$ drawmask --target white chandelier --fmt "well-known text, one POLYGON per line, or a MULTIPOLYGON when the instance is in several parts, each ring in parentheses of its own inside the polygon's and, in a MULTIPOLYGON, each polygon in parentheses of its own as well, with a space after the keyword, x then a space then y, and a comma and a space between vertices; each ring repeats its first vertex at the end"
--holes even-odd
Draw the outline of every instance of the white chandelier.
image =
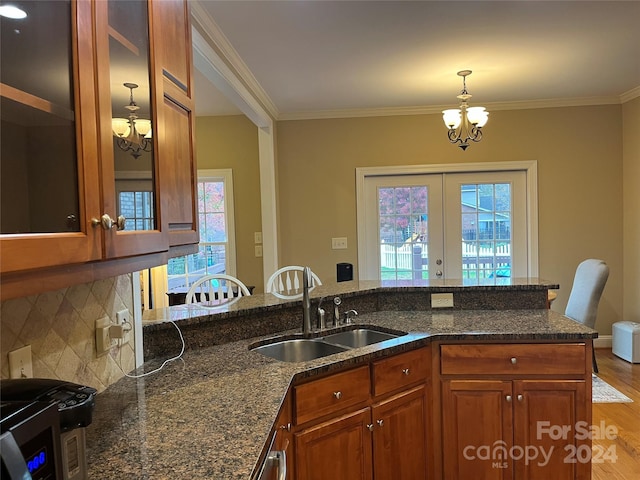
POLYGON ((129 110, 129 114, 127 118, 112 118, 112 128, 118 147, 124 151, 129 151, 132 156, 136 159, 140 157, 143 151, 150 152, 152 149, 152 139, 151 120, 138 118, 136 113, 140 108, 135 102, 133 96, 133 88, 139 88, 137 84, 128 82, 123 84, 125 87, 130 89, 130 103, 124 107, 129 110))
POLYGON ((459 143, 458 146, 464 150, 469 146, 469 141, 478 142, 482 139, 482 127, 487 123, 489 112, 483 107, 468 107, 468 100, 473 96, 468 93, 466 86, 466 77, 472 73, 471 69, 457 72, 457 75, 463 77, 463 88, 461 92, 457 97, 461 102, 459 109, 450 109, 442 111, 444 122, 448 129, 448 137, 451 143, 459 143))

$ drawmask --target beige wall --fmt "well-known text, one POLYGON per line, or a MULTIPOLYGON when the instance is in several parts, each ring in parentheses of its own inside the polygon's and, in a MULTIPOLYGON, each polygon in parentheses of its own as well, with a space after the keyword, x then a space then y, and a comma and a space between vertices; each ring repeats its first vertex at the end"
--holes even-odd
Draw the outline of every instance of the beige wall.
POLYGON ((254 294, 263 292, 263 275, 262 258, 255 256, 254 232, 261 232, 261 210, 258 141, 257 127, 244 115, 236 116, 208 117, 198 117, 196 121, 196 148, 198 169, 231 168, 233 173, 237 277, 247 285, 255 286, 254 294))
POLYGON ((605 106, 556 108, 491 112, 483 141, 470 146, 466 152, 448 143, 440 114, 427 115, 278 122, 278 168, 280 227, 280 264, 302 264, 311 266, 324 281, 334 281, 337 262, 352 262, 357 278, 357 259, 355 167, 374 166, 538 160, 540 277, 559 283, 561 287, 553 308, 564 312, 577 264, 585 258, 601 258, 609 264, 611 273, 601 302, 597 327, 603 336, 611 333, 611 323, 622 319, 622 239, 623 233, 622 164, 622 107, 618 105, 605 106), (348 236, 348 250, 331 250, 331 237, 348 236))
POLYGON ((623 319, 631 321, 640 322, 640 186, 640 96, 632 101, 623 104, 623 254, 624 261, 623 272, 623 319))
POLYGON ((101 391, 135 367, 133 330, 130 334, 130 342, 122 346, 114 345, 107 355, 96 357, 95 338, 95 321, 106 316, 114 323, 117 311, 128 309, 132 319, 133 303, 131 274, 116 277, 33 296, 3 301, 1 305, 0 345, 1 357, 1 378, 9 378, 8 352, 26 345, 31 345, 34 377, 60 379, 94 387, 101 391))

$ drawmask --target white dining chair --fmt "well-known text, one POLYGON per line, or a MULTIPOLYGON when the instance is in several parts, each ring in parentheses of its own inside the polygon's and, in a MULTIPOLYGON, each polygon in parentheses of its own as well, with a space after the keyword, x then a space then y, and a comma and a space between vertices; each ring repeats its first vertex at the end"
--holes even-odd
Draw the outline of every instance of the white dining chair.
MULTIPOLYGON (((587 259, 580 263, 577 268, 569 298, 565 311, 566 316, 590 328, 595 328, 595 324, 597 316, 598 305, 606 283, 609 273, 609 268, 604 261, 596 259, 587 259)), ((595 350, 592 350, 593 354, 593 371, 598 374, 598 369, 595 354, 595 350)))
POLYGON ((211 274, 202 277, 192 284, 186 296, 185 304, 198 303, 207 308, 216 308, 225 307, 237 301, 243 296, 251 296, 250 291, 244 283, 235 277, 225 274, 211 274))
MULTIPOLYGON (((265 289, 266 293, 270 293, 279 298, 288 299, 302 298, 302 276, 304 267, 300 266, 286 266, 279 269, 272 274, 268 280, 265 289)), ((315 273, 312 272, 312 285, 309 290, 310 291, 317 286, 323 284, 315 273)))

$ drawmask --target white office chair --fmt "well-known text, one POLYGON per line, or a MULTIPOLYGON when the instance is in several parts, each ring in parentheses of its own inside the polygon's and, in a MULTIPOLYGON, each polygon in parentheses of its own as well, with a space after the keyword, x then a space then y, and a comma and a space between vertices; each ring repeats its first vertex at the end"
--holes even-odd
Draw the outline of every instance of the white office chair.
MULTIPOLYGON (((288 299, 302 298, 302 278, 304 267, 300 266, 287 266, 279 269, 271 275, 266 284, 265 291, 279 298, 288 299)), ((322 284, 318 276, 312 272, 312 285, 309 290, 310 291, 317 286, 322 284)))
POLYGON ((232 276, 224 274, 210 274, 202 277, 192 284, 186 296, 185 304, 198 303, 207 308, 216 308, 225 307, 236 302, 243 296, 250 296, 251 294, 245 284, 238 279, 232 276))
MULTIPOLYGON (((593 329, 596 321, 598 305, 609 274, 609 268, 602 260, 592 259, 587 259, 580 263, 576 270, 572 288, 565 311, 566 316, 593 329)), ((593 351, 593 371, 598 374, 598 369, 594 349, 593 351)))

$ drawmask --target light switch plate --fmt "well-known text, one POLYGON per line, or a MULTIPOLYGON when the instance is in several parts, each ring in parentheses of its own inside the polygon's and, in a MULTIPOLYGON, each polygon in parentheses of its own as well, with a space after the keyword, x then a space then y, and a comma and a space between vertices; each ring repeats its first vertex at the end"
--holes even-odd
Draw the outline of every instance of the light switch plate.
POLYGON ((262 232, 254 232, 254 243, 257 244, 261 244, 262 242, 262 232))
POLYGON ((27 345, 8 353, 9 366, 10 372, 10 378, 14 379, 21 378, 33 378, 33 371, 32 358, 31 345, 27 345))
POLYGON ((255 257, 262 257, 263 255, 263 247, 260 245, 255 245, 254 250, 255 248, 255 257))
POLYGON ((334 237, 336 238, 332 238, 332 249, 347 249, 347 237, 334 237))

